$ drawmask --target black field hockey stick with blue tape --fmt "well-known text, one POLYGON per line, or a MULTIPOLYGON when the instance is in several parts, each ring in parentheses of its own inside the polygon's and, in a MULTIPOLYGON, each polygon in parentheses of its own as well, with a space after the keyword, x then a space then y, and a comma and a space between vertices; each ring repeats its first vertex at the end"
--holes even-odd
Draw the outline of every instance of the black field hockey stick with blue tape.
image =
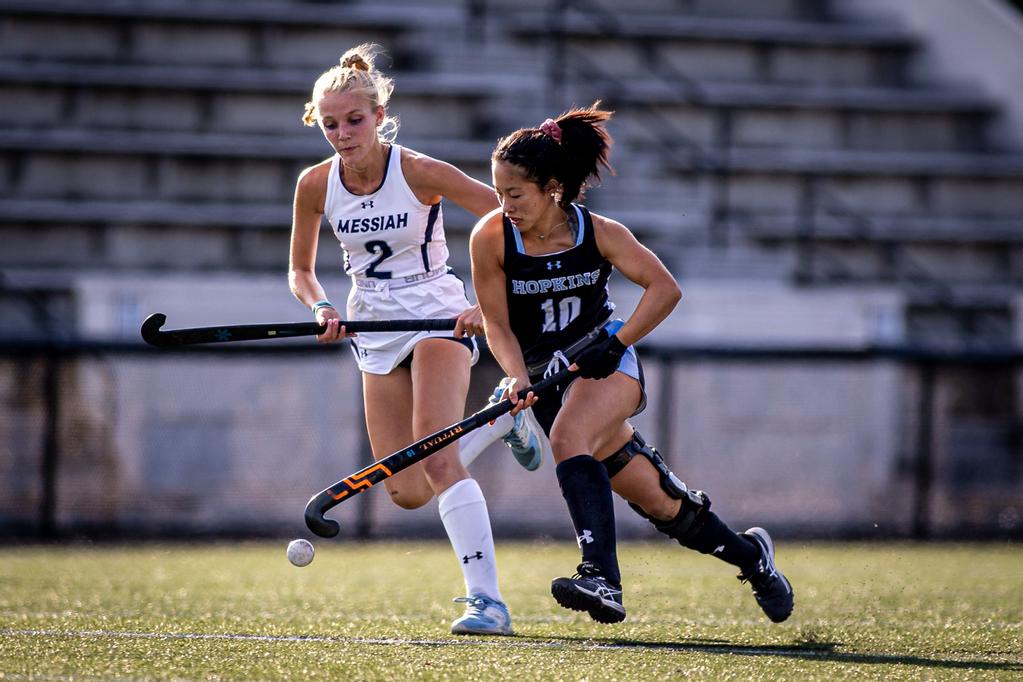
MULTIPOLYGON (((315 322, 277 323, 187 328, 162 331, 161 327, 166 323, 166 315, 162 313, 153 313, 145 319, 141 327, 141 336, 148 344, 159 347, 171 347, 188 345, 286 338, 321 334, 327 329, 315 322)), ((348 333, 415 331, 446 331, 455 329, 456 319, 419 319, 372 321, 340 321, 348 333)))
MULTIPOLYGON (((340 480, 311 498, 305 508, 305 519, 307 527, 315 534, 327 538, 337 536, 341 527, 336 521, 325 518, 325 514, 332 508, 428 457, 471 432, 511 411, 516 404, 509 400, 503 400, 479 411, 457 423, 444 428, 340 480)), ((537 395, 565 380, 571 381, 579 375, 566 367, 517 392, 517 398, 523 401, 531 392, 537 395)), ((584 337, 591 342, 597 338, 600 331, 605 328, 612 334, 622 327, 622 320, 614 320, 584 337)))

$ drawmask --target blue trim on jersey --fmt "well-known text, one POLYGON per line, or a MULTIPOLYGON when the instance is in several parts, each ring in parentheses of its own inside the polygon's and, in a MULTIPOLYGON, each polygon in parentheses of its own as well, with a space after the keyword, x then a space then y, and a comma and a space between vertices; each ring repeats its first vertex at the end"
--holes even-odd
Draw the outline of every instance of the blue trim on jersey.
POLYGON ((524 245, 522 240, 521 233, 517 228, 513 226, 512 228, 514 240, 515 240, 517 252, 521 254, 525 255, 524 245))
POLYGON ((435 223, 440 211, 441 204, 439 202, 431 206, 424 237, 424 242, 421 246, 421 253, 424 269, 427 273, 431 270, 428 246, 432 240, 435 223))
MULTIPOLYGON (((583 242, 585 226, 585 222, 581 211, 577 205, 571 204, 576 214, 578 229, 576 241, 572 248, 578 247, 583 242)), ((525 255, 529 255, 525 251, 520 231, 513 226, 514 237, 518 253, 525 255)), ((540 257, 554 255, 557 254, 544 254, 540 257)))
POLYGON ((585 222, 581 211, 577 205, 571 204, 576 213, 577 220, 577 224, 579 227, 575 246, 579 246, 582 242, 584 236, 585 222))

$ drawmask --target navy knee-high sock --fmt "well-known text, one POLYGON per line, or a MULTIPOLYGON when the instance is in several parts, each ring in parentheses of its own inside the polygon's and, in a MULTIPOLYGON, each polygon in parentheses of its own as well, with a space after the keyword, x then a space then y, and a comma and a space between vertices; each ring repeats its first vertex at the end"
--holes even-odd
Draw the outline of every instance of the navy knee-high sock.
POLYGON ((745 571, 756 564, 760 557, 760 551, 757 545, 737 533, 730 528, 712 511, 707 511, 702 525, 698 531, 684 540, 679 540, 680 544, 705 554, 714 556, 745 571))
POLYGON ((581 454, 563 461, 556 466, 557 478, 575 528, 582 555, 583 561, 592 563, 600 569, 602 575, 615 585, 620 585, 621 579, 616 553, 615 524, 611 484, 605 466, 588 454, 581 454))

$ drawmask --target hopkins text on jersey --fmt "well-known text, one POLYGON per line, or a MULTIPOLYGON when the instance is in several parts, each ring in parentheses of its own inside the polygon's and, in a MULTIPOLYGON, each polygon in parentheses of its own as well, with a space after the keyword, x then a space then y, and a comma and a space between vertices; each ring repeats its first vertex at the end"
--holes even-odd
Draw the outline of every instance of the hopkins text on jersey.
POLYGON ((541 294, 550 291, 558 292, 571 290, 586 286, 591 286, 599 282, 600 270, 558 277, 532 280, 512 280, 512 294, 541 294))

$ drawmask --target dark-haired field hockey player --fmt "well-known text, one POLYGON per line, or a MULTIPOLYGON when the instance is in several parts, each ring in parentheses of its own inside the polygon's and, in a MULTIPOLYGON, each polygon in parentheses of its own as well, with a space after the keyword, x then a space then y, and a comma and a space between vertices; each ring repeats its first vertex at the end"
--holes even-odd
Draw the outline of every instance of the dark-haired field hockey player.
POLYGON ((681 545, 715 557, 738 568, 740 580, 750 582, 757 602, 773 622, 785 621, 793 609, 793 590, 775 566, 773 541, 762 527, 736 534, 712 510, 709 496, 688 487, 670 471, 659 454, 627 421, 644 408, 646 402, 642 370, 633 346, 668 316, 682 296, 677 283, 655 254, 642 245, 624 225, 575 203, 590 180, 599 180, 601 167, 607 168, 611 139, 604 126, 612 114, 595 106, 572 110, 535 128, 520 129, 500 140, 492 156, 493 181, 501 206, 477 222, 471 240, 473 283, 483 313, 489 348, 520 390, 562 366, 576 367, 578 378, 520 402, 516 410, 531 406, 552 445, 558 481, 573 523, 582 557, 575 576, 554 579, 551 593, 562 607, 586 612, 599 623, 620 622, 626 617, 616 545, 612 490, 627 500, 635 511, 681 545), (606 285, 613 268, 645 290, 636 308, 623 324, 616 320, 606 285), (575 347, 596 329, 598 339, 582 348, 575 347))

